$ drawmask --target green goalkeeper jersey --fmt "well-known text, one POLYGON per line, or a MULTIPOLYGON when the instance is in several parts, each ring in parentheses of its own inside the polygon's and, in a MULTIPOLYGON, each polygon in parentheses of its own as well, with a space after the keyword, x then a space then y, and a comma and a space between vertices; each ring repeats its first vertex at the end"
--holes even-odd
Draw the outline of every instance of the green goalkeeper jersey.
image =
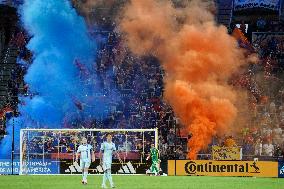
POLYGON ((154 148, 151 148, 150 151, 150 153, 152 161, 153 161, 157 162, 159 157, 157 156, 159 156, 158 149, 154 148))

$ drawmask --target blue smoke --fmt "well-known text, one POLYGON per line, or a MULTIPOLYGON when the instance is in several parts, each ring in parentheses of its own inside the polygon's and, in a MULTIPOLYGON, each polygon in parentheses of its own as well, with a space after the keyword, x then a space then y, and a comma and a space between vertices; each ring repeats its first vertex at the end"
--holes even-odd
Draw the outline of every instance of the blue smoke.
MULTIPOLYGON (((66 118, 70 119, 82 118, 86 117, 91 118, 104 118, 108 113, 109 108, 108 106, 110 102, 117 98, 117 94, 107 94, 102 90, 102 86, 97 84, 100 78, 97 74, 95 66, 95 59, 97 47, 96 41, 88 35, 86 25, 83 18, 78 15, 68 0, 26 0, 20 10, 21 20, 25 28, 32 37, 27 46, 33 53, 33 62, 29 68, 24 79, 29 87, 29 92, 34 95, 27 97, 21 97, 21 101, 23 105, 19 105, 19 111, 22 117, 17 117, 14 121, 16 138, 19 139, 19 130, 22 128, 61 128, 64 124, 66 118)), ((11 145, 11 132, 12 124, 11 119, 7 124, 7 130, 9 135, 2 141, 0 148, 0 157, 9 156, 9 149, 11 145)))

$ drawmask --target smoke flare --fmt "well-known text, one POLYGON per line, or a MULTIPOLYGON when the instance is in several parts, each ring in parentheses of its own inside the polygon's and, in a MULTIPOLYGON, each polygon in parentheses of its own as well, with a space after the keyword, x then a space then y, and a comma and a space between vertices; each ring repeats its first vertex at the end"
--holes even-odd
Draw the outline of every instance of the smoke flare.
POLYGON ((24 79, 29 87, 29 91, 32 95, 25 97, 21 97, 21 103, 19 106, 20 117, 14 118, 7 123, 8 136, 1 141, 0 156, 8 156, 10 152, 13 121, 15 125, 15 136, 16 148, 18 151, 19 135, 20 128, 59 128, 63 127, 66 120, 71 122, 74 119, 89 119, 104 118, 108 113, 110 101, 115 101, 112 97, 118 98, 117 95, 105 94, 102 88, 98 83, 101 82, 94 67, 97 47, 96 41, 90 37, 84 19, 78 15, 68 0, 25 0, 20 12, 22 23, 27 31, 32 37, 27 46, 27 48, 33 52, 34 57, 33 62, 28 69, 24 79))
POLYGON ((225 27, 216 25, 212 14, 207 9, 207 4, 201 1, 193 1, 181 8, 175 8, 169 1, 137 0, 131 0, 129 4, 125 7, 122 18, 120 21, 120 28, 124 34, 125 39, 130 49, 138 55, 145 55, 149 54, 158 57, 165 71, 165 90, 164 97, 170 104, 186 129, 192 136, 188 144, 190 148, 189 159, 195 159, 198 152, 202 149, 206 148, 211 141, 212 137, 218 133, 224 133, 232 124, 237 115, 237 110, 234 104, 238 95, 227 83, 229 77, 242 65, 246 63, 243 53, 238 47, 234 38, 228 35, 225 27))

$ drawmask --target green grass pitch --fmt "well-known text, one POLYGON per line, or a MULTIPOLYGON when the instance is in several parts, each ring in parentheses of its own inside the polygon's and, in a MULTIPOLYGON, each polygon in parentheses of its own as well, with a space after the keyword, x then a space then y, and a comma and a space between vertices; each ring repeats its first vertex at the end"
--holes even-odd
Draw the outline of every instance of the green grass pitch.
MULTIPOLYGON (((113 179, 117 189, 284 189, 284 179, 272 178, 261 178, 239 177, 219 177, 175 176, 160 177, 148 176, 120 176, 114 175, 113 179)), ((84 185, 80 184, 81 176, 0 176, 0 189, 92 189, 101 188, 102 176, 88 176, 88 185, 84 185)))

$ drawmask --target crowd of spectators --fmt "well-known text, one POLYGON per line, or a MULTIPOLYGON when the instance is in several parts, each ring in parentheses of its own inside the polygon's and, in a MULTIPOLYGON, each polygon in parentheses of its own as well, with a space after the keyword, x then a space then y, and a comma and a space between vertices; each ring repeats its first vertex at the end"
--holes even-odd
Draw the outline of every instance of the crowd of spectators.
POLYGON ((248 38, 251 45, 258 56, 259 60, 257 64, 251 64, 248 68, 245 74, 244 73, 238 81, 243 83, 241 84, 248 89, 249 101, 248 106, 251 114, 247 124, 243 126, 239 133, 234 136, 238 146, 241 146, 245 158, 251 159, 255 157, 269 158, 278 158, 284 154, 284 135, 283 131, 284 127, 283 92, 283 84, 284 80, 283 75, 283 71, 284 29, 283 25, 278 21, 269 21, 261 17, 257 21, 254 25, 244 23, 243 21, 239 26, 239 28, 242 32, 248 38), (253 32, 263 32, 261 33, 251 33, 253 32))
MULTIPOLYGON (((181 159, 185 159, 188 151, 187 144, 188 137, 181 137, 178 130, 181 126, 178 122, 171 107, 163 101, 163 81, 164 73, 158 61, 155 57, 135 57, 120 39, 120 34, 113 30, 115 24, 111 22, 110 30, 97 31, 92 34, 97 35, 101 35, 108 39, 99 48, 95 65, 97 74, 100 80, 98 84, 102 87, 105 94, 109 94, 114 90, 118 91, 121 99, 110 106, 111 110, 107 118, 94 120, 86 119, 70 119, 67 114, 64 127, 71 128, 123 128, 127 129, 142 128, 159 128, 159 148, 162 158, 169 159, 176 158, 181 159)), ((282 102, 284 95, 284 88, 280 88, 276 93, 271 91, 269 87, 265 86, 256 78, 260 73, 264 73, 261 81, 273 81, 281 85, 284 80, 281 76, 283 64, 282 58, 283 46, 283 38, 272 37, 264 42, 255 42, 254 45, 255 52, 259 54, 260 60, 260 64, 256 64, 249 67, 246 74, 242 75, 242 79, 248 81, 248 91, 252 97, 249 107, 252 107, 252 120, 247 126, 243 126, 239 133, 232 137, 227 137, 214 138, 211 145, 230 146, 242 146, 244 155, 253 157, 264 156, 281 156, 284 148, 284 135, 283 131, 284 125, 284 105, 282 102), (254 91, 258 91, 256 96, 254 91)), ((29 65, 32 61, 32 54, 24 47, 29 38, 25 35, 23 31, 18 31, 12 37, 10 45, 17 47, 18 53, 17 65, 11 71, 11 77, 8 82, 8 86, 7 105, 16 111, 18 102, 18 93, 29 95, 28 86, 23 83, 23 77, 29 65)), ((49 134, 44 139, 36 136, 28 142, 31 152, 40 153, 45 150, 50 153, 65 152, 73 152, 77 143, 74 136, 70 135, 59 138, 49 134)), ((133 139, 124 144, 125 140, 123 135, 117 138, 121 150, 139 151, 143 148, 146 154, 148 152, 150 145, 153 141, 149 139, 143 143, 140 136, 132 137, 133 139)), ((271 22, 267 28, 267 21, 260 18, 256 25, 257 29, 254 31, 283 31, 280 25, 271 22)), ((240 30, 247 36, 250 31, 243 22, 240 26, 240 30)), ((206 154, 206 158, 210 158, 210 147, 200 152, 206 154)), ((104 23, 104 28, 107 28, 106 23, 104 23)), ((96 141, 101 138, 97 136, 96 141)))
MULTIPOLYGON (((98 52, 96 64, 98 74, 101 80, 101 84, 105 93, 109 93, 113 90, 117 89, 121 95, 120 102, 111 106, 112 112, 105 120, 69 120, 70 122, 66 123, 65 127, 72 128, 125 128, 129 129, 138 128, 151 128, 160 127, 160 141, 163 141, 161 151, 164 156, 174 156, 175 135, 173 129, 175 122, 175 118, 171 107, 162 101, 163 72, 160 67, 158 62, 155 58, 151 57, 140 59, 131 55, 131 54, 119 41, 114 32, 104 32, 108 39, 106 44, 102 46, 98 52), (111 66, 111 73, 108 71, 111 66)), ((18 31, 10 40, 9 46, 17 47, 17 63, 11 71, 10 77, 7 83, 7 87, 9 91, 7 95, 6 105, 13 109, 16 113, 19 101, 18 97, 19 93, 29 96, 28 86, 23 83, 23 77, 32 59, 32 55, 25 47, 25 43, 28 39, 22 31, 18 31)), ((42 144, 34 137, 33 142, 35 146, 31 147, 37 152, 42 151, 42 144)), ((45 149, 51 152, 55 150, 54 146, 55 142, 50 139, 45 149)), ((65 140, 66 148, 62 147, 61 152, 65 152, 73 148, 67 148, 71 141, 65 140)), ((137 142, 136 149, 144 145, 137 142)), ((177 143, 181 153, 181 143, 177 143)), ((184 156, 184 151, 180 156, 184 156)), ((5 130, 4 126, 2 129, 5 130)))
MULTIPOLYGON (((48 157, 53 157, 60 158, 62 153, 66 153, 71 155, 71 157, 74 156, 78 147, 81 143, 81 138, 86 137, 89 143, 94 147, 94 150, 97 154, 100 150, 101 143, 105 140, 105 132, 91 131, 78 132, 70 131, 56 131, 58 132, 50 131, 38 132, 33 132, 25 133, 23 139, 23 147, 25 156, 30 158, 43 156, 48 157), (55 155, 58 154, 58 156, 55 155)), ((144 159, 150 151, 151 144, 155 144, 155 133, 146 131, 144 132, 113 132, 113 142, 116 144, 118 152, 124 153, 124 159, 136 157, 138 159, 144 159), (132 156, 134 152, 136 155, 132 156)))
MULTIPOLYGON (((84 119, 68 120, 65 124, 65 128, 108 128, 133 129, 159 128, 159 139, 160 143, 159 147, 163 158, 173 158, 175 155, 174 151, 178 151, 177 156, 182 159, 186 157, 186 145, 187 141, 183 138, 176 138, 174 127, 180 127, 176 122, 176 118, 171 107, 162 100, 163 84, 163 72, 158 62, 154 57, 140 58, 133 56, 122 44, 114 32, 107 33, 108 39, 106 44, 102 46, 98 53, 96 64, 97 73, 101 81, 100 84, 103 89, 105 94, 109 94, 113 90, 119 91, 120 96, 120 100, 110 106, 111 110, 107 118, 102 120, 98 119, 94 120, 84 119)), ((143 142, 134 141, 130 144, 136 144, 135 148, 131 147, 131 150, 143 147, 143 142)), ((144 146, 145 153, 149 152, 150 144, 146 145, 149 141, 145 141, 144 146)), ((41 151, 38 142, 35 149, 41 151)))
POLYGON ((7 39, 7 44, 3 44, 2 54, 3 54, 1 61, 0 79, 1 83, 1 91, 5 92, 5 96, 1 96, 1 101, 0 118, 1 122, 0 133, 1 136, 5 134, 5 124, 6 120, 10 118, 13 115, 18 116, 18 110, 17 112, 19 100, 18 95, 21 93, 27 93, 27 87, 28 86, 24 85, 23 79, 28 67, 31 62, 30 57, 31 53, 27 49, 25 46, 26 44, 26 37, 22 31, 17 29, 10 34, 11 38, 7 39))

